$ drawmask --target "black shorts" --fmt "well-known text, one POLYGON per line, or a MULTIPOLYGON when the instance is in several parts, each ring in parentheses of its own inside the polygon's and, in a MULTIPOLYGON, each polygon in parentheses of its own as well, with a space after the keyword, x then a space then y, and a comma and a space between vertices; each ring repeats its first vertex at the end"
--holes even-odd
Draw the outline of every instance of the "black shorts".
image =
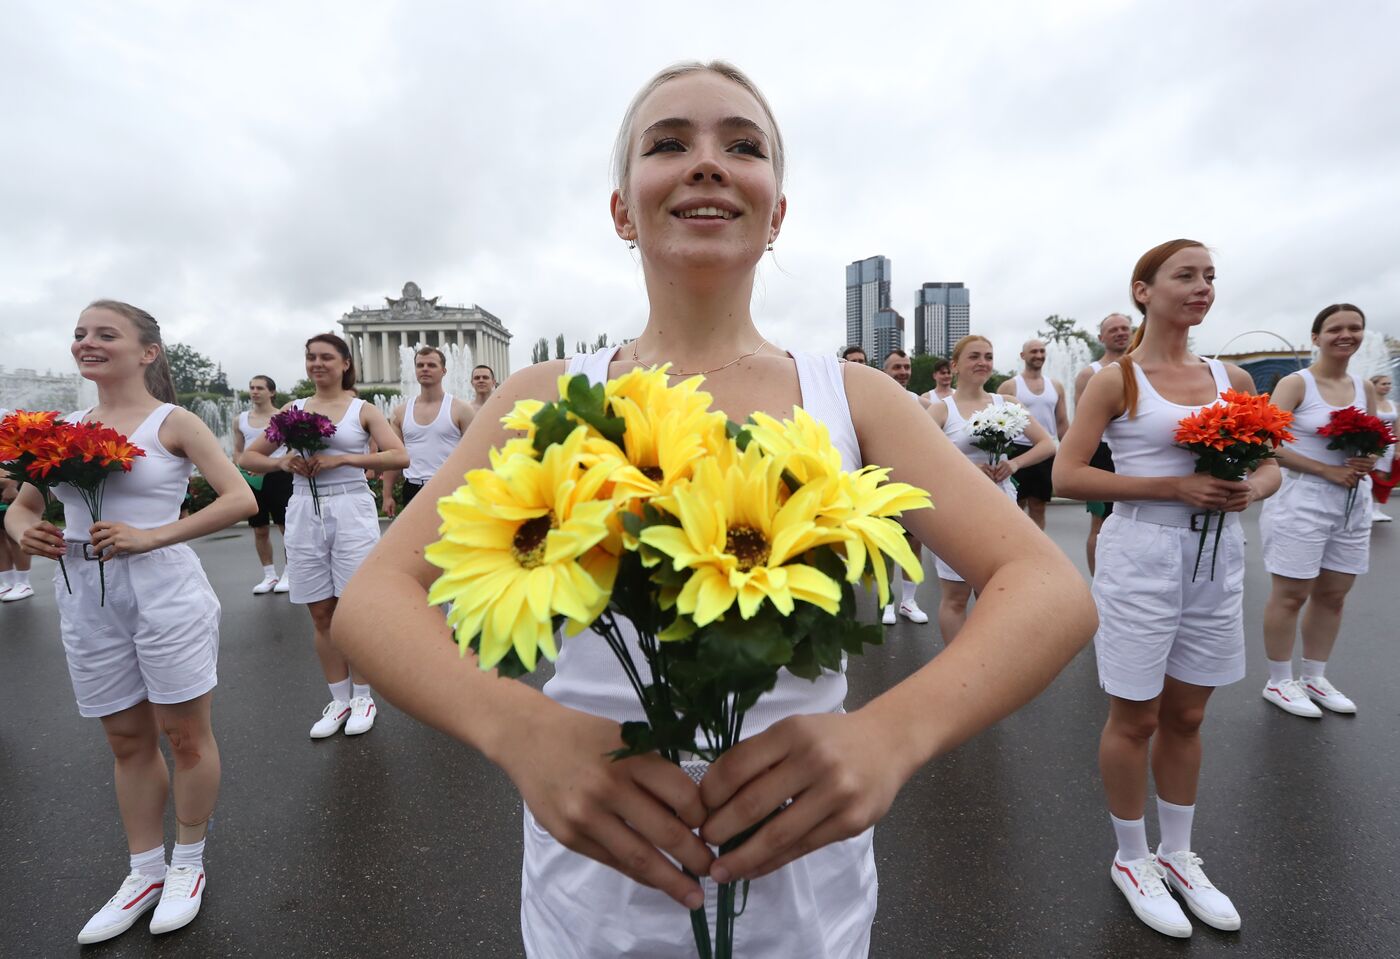
MULTIPOLYGON (((1029 467, 1018 469, 1012 478, 1017 488, 1017 500, 1032 498, 1048 502, 1053 497, 1052 475, 1053 457, 1029 467)), ((1012 450, 1011 457, 1021 456, 1032 447, 1017 444, 1012 450)))
MULTIPOLYGON (((1110 449, 1107 443, 1101 441, 1090 461, 1090 466, 1112 472, 1116 471, 1114 465, 1110 449)), ((1085 509, 1095 515, 1106 519, 1113 511, 1113 502, 1087 501, 1085 509)))
POLYGON ((408 506, 412 499, 423 489, 423 484, 413 481, 405 479, 402 484, 402 494, 400 507, 400 511, 408 506))
POLYGON ((248 520, 248 526, 255 528, 265 527, 272 523, 284 527, 286 523, 286 508, 292 494, 293 478, 290 473, 278 470, 264 475, 261 488, 253 490, 259 511, 248 520))

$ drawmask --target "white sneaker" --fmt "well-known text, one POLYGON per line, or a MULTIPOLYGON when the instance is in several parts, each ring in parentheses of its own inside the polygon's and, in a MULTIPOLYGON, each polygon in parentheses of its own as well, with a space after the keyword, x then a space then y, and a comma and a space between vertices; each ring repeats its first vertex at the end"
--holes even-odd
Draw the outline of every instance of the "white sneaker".
POLYGON ((167 872, 164 888, 152 919, 150 930, 153 934, 163 934, 183 927, 193 920, 198 914, 207 885, 205 873, 202 867, 182 865, 170 867, 167 872))
POLYGON ((253 594, 260 595, 271 593, 279 582, 276 576, 267 576, 252 589, 253 594))
POLYGON ((12 587, 9 583, 0 583, 0 601, 10 591, 12 587))
POLYGON ((1112 880, 1122 893, 1136 916, 1149 927, 1168 936, 1187 938, 1192 934, 1192 927, 1178 904, 1170 895, 1164 882, 1165 871, 1152 856, 1124 863, 1115 856, 1110 872, 1112 880))
POLYGON ((344 730, 346 735, 358 735, 366 732, 373 727, 377 711, 375 703, 371 696, 353 698, 350 702, 351 713, 344 730))
POLYGON ((8 603, 30 598, 34 595, 34 589, 28 584, 23 584, 13 585, 0 598, 0 602, 8 603))
POLYGON ((889 604, 884 607, 881 620, 883 625, 894 625, 896 622, 895 604, 889 604))
POLYGON ((1353 714, 1357 712, 1356 704, 1348 697, 1343 694, 1324 677, 1303 677, 1300 682, 1305 692, 1310 699, 1320 705, 1336 713, 1353 714))
POLYGON ((111 939, 130 928, 137 920, 160 901, 163 881, 139 872, 132 872, 125 878, 116 894, 96 913, 91 917, 78 935, 78 943, 91 944, 111 939))
POLYGON ((1377 508, 1373 507, 1372 518, 1372 523, 1387 523, 1392 521, 1392 517, 1384 513, 1377 508))
POLYGON ((290 589, 290 576, 289 572, 284 570, 281 576, 277 581, 275 588, 273 590, 274 593, 288 593, 290 589))
POLYGON ((1159 849, 1156 858, 1165 871, 1167 885, 1182 898, 1188 907, 1200 920, 1217 929, 1225 931, 1235 931, 1241 928, 1241 919, 1230 899, 1213 885, 1202 869, 1202 859, 1190 851, 1184 850, 1164 855, 1159 849))
POLYGON ((331 700, 323 710, 321 718, 311 727, 309 734, 310 738, 317 739, 324 738, 334 735, 345 723, 351 714, 351 706, 349 702, 338 700, 331 700))
POLYGON ((1278 683, 1269 683, 1264 689, 1262 695, 1265 700, 1292 714, 1309 718, 1319 718, 1323 715, 1321 710, 1311 701, 1298 680, 1291 679, 1278 683))
POLYGON ((914 623, 919 624, 924 624, 928 622, 928 615, 922 611, 915 601, 911 600, 906 602, 901 603, 898 609, 899 614, 914 623))

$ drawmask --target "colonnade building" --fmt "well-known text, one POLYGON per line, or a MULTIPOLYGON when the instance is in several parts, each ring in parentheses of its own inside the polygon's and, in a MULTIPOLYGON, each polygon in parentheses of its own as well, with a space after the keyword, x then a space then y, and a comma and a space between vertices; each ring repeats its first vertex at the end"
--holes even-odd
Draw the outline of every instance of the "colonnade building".
POLYGON ((400 347, 431 346, 441 347, 456 346, 469 350, 475 364, 486 364, 494 370, 498 381, 504 381, 510 372, 509 343, 512 335, 500 319, 477 305, 440 305, 437 297, 425 298, 416 282, 406 282, 400 298, 385 297, 386 307, 354 307, 339 320, 351 348, 357 374, 357 385, 366 388, 400 386, 400 347))

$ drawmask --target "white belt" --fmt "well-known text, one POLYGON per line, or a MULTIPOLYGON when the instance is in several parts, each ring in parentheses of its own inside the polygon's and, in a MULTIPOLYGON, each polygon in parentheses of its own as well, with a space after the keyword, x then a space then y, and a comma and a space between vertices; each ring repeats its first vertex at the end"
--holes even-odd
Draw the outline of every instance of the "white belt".
MULTIPOLYGON (((1219 511, 1193 511, 1189 506, 1169 504, 1143 506, 1120 503, 1114 505, 1113 515, 1156 525, 1185 528, 1198 532, 1220 527, 1221 519, 1214 519, 1215 526, 1210 525, 1213 517, 1222 517, 1219 511)), ((1223 521, 1226 525, 1240 522, 1237 513, 1223 514, 1223 521)))
MULTIPOLYGON (((320 498, 360 492, 371 493, 367 481, 358 480, 354 481, 328 484, 317 484, 315 490, 316 495, 320 498)), ((294 494, 310 495, 312 491, 309 487, 295 487, 294 494)))

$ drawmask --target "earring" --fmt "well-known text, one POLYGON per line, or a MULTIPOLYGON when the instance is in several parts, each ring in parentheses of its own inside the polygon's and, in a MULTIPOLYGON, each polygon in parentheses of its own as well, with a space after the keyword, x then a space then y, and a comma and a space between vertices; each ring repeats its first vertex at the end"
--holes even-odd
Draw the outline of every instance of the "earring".
POLYGON ((635 250, 637 246, 636 242, 633 240, 629 240, 627 243, 627 248, 630 250, 635 250))
POLYGON ((773 244, 770 242, 767 246, 767 252, 773 252, 774 248, 773 244))

